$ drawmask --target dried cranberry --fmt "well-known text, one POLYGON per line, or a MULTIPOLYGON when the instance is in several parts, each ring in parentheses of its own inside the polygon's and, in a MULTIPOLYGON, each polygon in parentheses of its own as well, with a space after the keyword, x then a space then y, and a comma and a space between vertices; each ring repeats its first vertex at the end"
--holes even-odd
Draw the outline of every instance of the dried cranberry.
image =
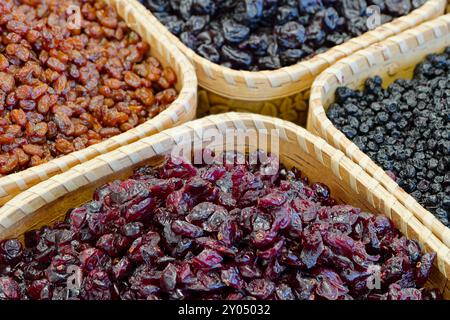
MULTIPOLYGON (((401 236, 389 219, 359 210, 349 205, 336 205, 327 186, 317 183, 310 186, 298 170, 281 169, 268 177, 262 172, 277 162, 275 156, 258 153, 262 160, 255 162, 247 155, 229 153, 223 156, 223 163, 193 166, 188 160, 173 158, 156 168, 146 167, 137 169, 129 179, 113 181, 96 189, 92 200, 68 212, 64 221, 25 234, 25 247, 17 240, 0 240, 0 299, 108 299, 247 299, 311 300, 316 299, 389 299, 393 300, 424 299, 431 300, 442 299, 438 291, 422 289, 430 274, 436 255, 422 252, 418 243, 401 236), (235 205, 244 198, 239 190, 243 184, 246 191, 264 191, 244 208, 235 205), (81 286, 76 290, 67 290, 66 285, 69 280, 81 286), (235 201, 234 205, 223 206, 223 194, 235 201), (373 289, 368 284, 379 279, 381 287, 373 289)), ((204 152, 213 156, 212 150, 204 152)))

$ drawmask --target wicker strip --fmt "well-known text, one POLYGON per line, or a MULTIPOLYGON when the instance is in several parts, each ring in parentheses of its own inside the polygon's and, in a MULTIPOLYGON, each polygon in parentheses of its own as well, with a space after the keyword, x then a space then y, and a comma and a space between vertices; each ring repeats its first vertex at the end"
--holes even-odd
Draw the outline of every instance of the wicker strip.
MULTIPOLYGON (((68 208, 77 206, 90 199, 95 188, 110 180, 127 177, 131 173, 133 168, 146 164, 158 163, 158 155, 169 153, 183 138, 199 136, 200 131, 214 130, 224 136, 229 134, 229 130, 263 130, 270 137, 273 130, 278 130, 274 138, 280 137, 279 146, 279 155, 283 164, 288 167, 295 166, 313 181, 321 181, 330 186, 333 196, 341 202, 351 204, 372 212, 385 214, 391 218, 402 233, 419 242, 426 251, 439 254, 433 271, 430 285, 440 288, 448 299, 450 296, 449 276, 450 272, 450 250, 408 210, 368 174, 339 151, 330 146, 322 139, 291 123, 268 117, 249 114, 229 113, 197 120, 143 139, 129 146, 120 148, 82 164, 35 186, 17 196, 0 209, 0 238, 20 236, 26 231, 63 218, 68 208)), ((261 146, 253 141, 246 141, 246 147, 251 151, 261 146)), ((224 142, 215 142, 220 147, 224 142)), ((236 141, 230 147, 236 148, 236 141)))
POLYGON ((134 30, 141 35, 144 40, 148 42, 151 48, 150 53, 160 60, 163 65, 170 65, 175 71, 179 80, 176 88, 180 91, 178 99, 167 109, 154 118, 131 130, 87 148, 53 160, 45 164, 16 173, 0 177, 0 206, 16 194, 56 174, 63 172, 76 165, 94 157, 166 129, 193 119, 195 117, 197 100, 197 81, 194 69, 184 55, 172 44, 136 13, 136 8, 127 0, 104 0, 111 6, 117 9, 118 13, 128 24, 134 30))
POLYGON ((308 118, 308 129, 322 137, 364 168, 369 174, 377 180, 390 192, 428 228, 450 248, 450 229, 446 227, 428 211, 400 187, 378 166, 341 132, 337 130, 327 117, 325 111, 334 99, 335 88, 343 85, 355 88, 362 88, 365 79, 379 74, 384 79, 384 85, 388 85, 398 78, 411 78, 416 64, 423 60, 427 54, 441 52, 445 47, 450 46, 450 13, 437 19, 405 32, 357 53, 340 61, 317 78, 312 87, 310 101, 310 110, 308 118), (369 55, 372 61, 369 63, 369 55))

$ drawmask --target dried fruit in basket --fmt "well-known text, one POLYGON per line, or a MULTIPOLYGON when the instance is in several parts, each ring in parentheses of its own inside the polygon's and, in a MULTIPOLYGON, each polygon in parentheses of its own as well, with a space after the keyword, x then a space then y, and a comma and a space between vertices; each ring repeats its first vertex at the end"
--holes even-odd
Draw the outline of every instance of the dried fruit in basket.
POLYGON ((450 227, 449 217, 450 211, 450 47, 443 53, 429 56, 415 68, 413 80, 398 79, 385 90, 382 86, 382 79, 378 77, 367 79, 364 91, 356 91, 343 87, 336 89, 336 102, 330 106, 327 115, 336 127, 340 130, 374 161, 378 164, 407 192, 411 194, 420 204, 431 212, 446 226, 450 227))
POLYGON ((50 160, 85 148, 135 127, 163 111, 178 96, 173 86, 177 80, 174 71, 169 67, 165 68, 154 58, 148 55, 149 47, 136 33, 132 31, 113 8, 98 0, 62 2, 55 0, 29 1, 9 0, 0 2, 0 176, 15 172, 44 163, 50 160), (79 25, 69 19, 67 11, 75 6, 79 8, 79 25))
POLYGON ((380 14, 381 23, 390 22, 393 18, 405 15, 424 4, 426 0, 399 0, 379 1, 353 0, 333 1, 311 0, 254 0, 232 1, 210 0, 178 1, 140 0, 157 18, 163 24, 188 47, 192 49, 198 54, 214 63, 240 70, 271 70, 289 66, 323 52, 352 38, 378 26, 370 24, 369 17, 373 14, 380 14), (378 6, 380 13, 368 10, 369 6, 378 6))
POLYGON ((248 156, 231 152, 218 156, 210 151, 214 163, 193 166, 189 161, 173 157, 168 159, 158 168, 142 167, 124 181, 113 181, 97 189, 91 201, 70 211, 64 221, 25 234, 25 247, 17 240, 0 240, 0 299, 233 299, 321 300, 356 299, 387 299, 396 300, 439 299, 439 291, 423 289, 436 255, 422 252, 418 243, 401 235, 388 218, 362 211, 349 205, 337 204, 326 185, 318 183, 310 184, 297 169, 266 170, 274 167, 279 159, 259 151, 248 156))

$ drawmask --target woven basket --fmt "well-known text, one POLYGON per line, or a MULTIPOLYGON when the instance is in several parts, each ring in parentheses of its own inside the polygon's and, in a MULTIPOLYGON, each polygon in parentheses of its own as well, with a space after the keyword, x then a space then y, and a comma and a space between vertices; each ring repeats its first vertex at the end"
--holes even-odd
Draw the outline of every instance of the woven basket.
POLYGON ((180 145, 189 146, 193 149, 206 147, 210 148, 227 146, 226 151, 244 147, 249 152, 260 148, 265 143, 269 147, 263 147, 267 152, 271 150, 279 155, 282 163, 289 168, 295 166, 313 181, 319 181, 328 185, 338 202, 351 204, 371 212, 384 214, 391 218, 397 227, 409 238, 418 240, 427 252, 435 252, 439 255, 430 280, 432 286, 441 289, 450 300, 450 249, 444 245, 407 210, 375 180, 356 165, 341 152, 331 147, 324 141, 292 123, 273 118, 250 114, 229 113, 203 118, 143 139, 128 147, 123 147, 79 165, 64 173, 53 177, 22 193, 6 204, 0 210, 0 238, 21 237, 25 231, 36 228, 63 218, 68 209, 79 205, 91 199, 94 189, 113 179, 120 179, 129 176, 134 168, 147 164, 160 164, 162 154, 167 154, 180 145), (257 139, 229 139, 231 134, 242 137, 243 133, 249 134, 259 132, 262 136, 254 135, 257 139), (266 142, 272 138, 279 142, 277 148, 269 148, 274 145, 266 142), (212 129, 214 138, 203 140, 204 136, 210 136, 212 129), (215 139, 220 136, 228 139, 215 139))
POLYGON ((362 89, 365 79, 377 75, 382 77, 384 87, 390 84, 395 80, 401 78, 411 79, 415 66, 425 58, 427 54, 442 52, 446 46, 450 46, 450 15, 446 15, 382 42, 342 60, 324 72, 313 84, 310 102, 310 109, 308 119, 308 129, 322 137, 335 147, 341 150, 363 168, 389 191, 427 227, 450 248, 450 229, 446 227, 428 211, 421 206, 414 198, 407 193, 378 166, 341 132, 335 128, 326 115, 327 108, 334 100, 335 89, 340 86, 362 89))
POLYGON ((180 95, 173 104, 154 118, 135 128, 119 135, 87 148, 53 160, 47 163, 13 174, 0 177, 0 206, 16 194, 56 174, 63 172, 76 165, 94 157, 135 141, 139 139, 193 119, 195 117, 197 98, 196 92, 197 88, 197 81, 194 69, 184 55, 174 46, 136 13, 136 8, 126 0, 105 0, 109 5, 115 8, 128 25, 142 37, 151 47, 150 54, 155 57, 165 66, 172 66, 178 77, 177 89, 180 95))
POLYGON ((186 46, 166 28, 141 4, 137 0, 132 0, 149 22, 157 28, 171 40, 193 63, 197 73, 200 87, 199 94, 198 115, 202 116, 230 111, 252 112, 279 117, 305 126, 307 114, 309 93, 310 87, 315 77, 326 68, 338 60, 372 44, 383 40, 391 36, 436 17, 444 13, 447 0, 429 0, 420 8, 407 15, 364 34, 311 59, 292 66, 273 71, 250 72, 233 70, 213 63, 198 55, 186 46))

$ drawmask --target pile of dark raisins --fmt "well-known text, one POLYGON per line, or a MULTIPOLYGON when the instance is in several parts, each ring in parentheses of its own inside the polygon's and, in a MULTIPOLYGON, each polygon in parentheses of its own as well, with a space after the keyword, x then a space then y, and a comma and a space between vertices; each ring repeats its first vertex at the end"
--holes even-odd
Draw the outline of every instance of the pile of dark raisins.
POLYGON ((278 169, 278 158, 258 151, 249 157, 234 153, 227 153, 210 165, 194 166, 181 158, 168 158, 160 168, 142 167, 127 180, 110 182, 96 190, 92 201, 70 211, 63 222, 25 234, 25 249, 18 240, 0 240, 0 299, 134 299, 221 299, 334 300, 343 299, 404 300, 440 299, 439 291, 422 288, 430 274, 435 254, 423 253, 418 243, 401 235, 388 218, 362 211, 349 205, 337 205, 327 186, 319 183, 312 184, 296 170, 278 169), (80 286, 73 285, 74 271, 80 286))
POLYGON ((148 56, 149 46, 123 21, 115 10, 99 0, 75 0, 71 1, 49 0, 30 1, 18 0, 2 1, 0 3, 0 176, 42 164, 55 158, 85 148, 133 128, 155 116, 170 105, 178 97, 174 86, 177 77, 171 68, 163 68, 159 61, 148 56), (79 6, 81 15, 80 25, 68 24, 67 11, 70 5, 79 6))
POLYGON ((271 70, 292 65, 327 50, 367 31, 368 6, 375 5, 381 9, 381 23, 386 23, 397 17, 405 15, 424 4, 427 0, 279 0, 140 0, 174 35, 178 36, 185 45, 194 50, 200 55, 213 62, 238 70, 271 70))
POLYGON ((431 55, 417 66, 412 80, 399 79, 386 89, 382 89, 382 80, 378 77, 366 80, 364 91, 356 91, 343 87, 336 90, 336 104, 331 105, 328 111, 328 117, 336 126, 364 152, 392 176, 404 190, 412 195, 420 204, 431 212, 446 226, 450 227, 449 217, 450 207, 450 47, 443 54, 431 55))

